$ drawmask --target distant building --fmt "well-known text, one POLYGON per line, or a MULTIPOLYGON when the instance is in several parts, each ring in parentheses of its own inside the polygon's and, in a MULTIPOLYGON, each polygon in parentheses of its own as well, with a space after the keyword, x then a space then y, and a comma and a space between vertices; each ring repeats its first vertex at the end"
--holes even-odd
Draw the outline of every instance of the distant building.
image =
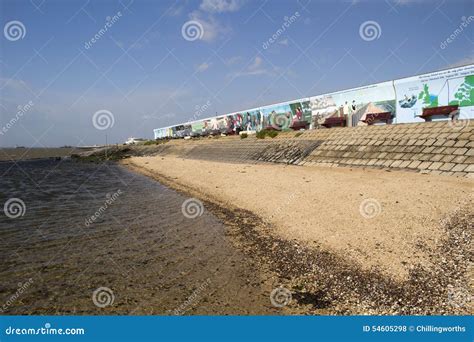
POLYGON ((147 141, 146 139, 130 137, 125 142, 126 145, 132 145, 139 144, 143 143, 147 141))

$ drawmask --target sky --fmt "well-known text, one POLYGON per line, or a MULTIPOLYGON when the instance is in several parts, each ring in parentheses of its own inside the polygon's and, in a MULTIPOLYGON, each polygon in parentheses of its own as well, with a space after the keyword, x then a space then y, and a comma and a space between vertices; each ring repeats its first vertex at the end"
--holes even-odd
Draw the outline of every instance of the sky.
POLYGON ((328 1, 312 0, 219 0, 179 1, 123 0, 119 1, 0 0, 0 23, 3 28, 0 40, 0 147, 17 146, 37 147, 70 145, 75 146, 109 143, 122 143, 129 137, 153 138, 153 129, 198 119, 423 73, 474 62, 474 19, 452 40, 446 41, 474 12, 474 2, 469 0, 328 1))

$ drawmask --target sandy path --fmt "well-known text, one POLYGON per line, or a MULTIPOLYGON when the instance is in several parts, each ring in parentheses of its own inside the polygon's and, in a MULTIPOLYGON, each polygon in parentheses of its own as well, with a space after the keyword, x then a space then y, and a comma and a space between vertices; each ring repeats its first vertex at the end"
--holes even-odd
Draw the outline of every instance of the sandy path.
POLYGON ((225 204, 249 210, 275 225, 277 235, 286 239, 295 239, 306 244, 328 249, 367 269, 374 267, 401 280, 407 278, 409 269, 418 264, 430 268, 430 252, 443 236, 438 221, 465 201, 474 188, 474 180, 400 172, 372 170, 303 167, 265 164, 260 165, 234 164, 166 157, 134 157, 123 162, 171 179, 176 183, 192 188, 225 204))

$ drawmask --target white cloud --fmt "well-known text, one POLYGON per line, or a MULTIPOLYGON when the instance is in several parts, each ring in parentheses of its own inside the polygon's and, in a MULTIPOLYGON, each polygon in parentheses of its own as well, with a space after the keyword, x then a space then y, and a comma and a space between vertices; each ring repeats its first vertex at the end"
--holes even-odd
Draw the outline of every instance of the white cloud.
POLYGON ((211 65, 211 64, 205 62, 201 64, 197 67, 197 71, 199 72, 203 72, 207 70, 211 65))
POLYGON ((263 60, 260 56, 256 56, 251 64, 249 65, 244 69, 240 71, 231 73, 227 75, 228 77, 232 78, 236 78, 244 76, 255 76, 262 75, 273 76, 275 73, 271 70, 265 68, 263 64, 263 60))
POLYGON ((240 63, 242 61, 242 57, 240 56, 236 56, 229 58, 225 60, 225 64, 228 66, 234 65, 240 63))
POLYGON ((213 13, 234 12, 238 10, 242 7, 244 1, 240 0, 203 0, 200 6, 200 9, 207 12, 213 13))
POLYGON ((27 89, 26 82, 20 79, 6 78, 0 77, 0 87, 1 89, 6 88, 10 88, 16 90, 25 90, 27 89))
POLYGON ((221 38, 229 33, 230 31, 229 27, 221 23, 211 15, 205 18, 202 13, 198 11, 195 11, 189 14, 190 19, 198 22, 202 25, 203 31, 203 35, 201 40, 207 42, 212 42, 219 38, 221 38))
POLYGON ((260 56, 256 56, 253 62, 248 68, 250 70, 256 70, 262 65, 263 61, 263 60, 260 56))

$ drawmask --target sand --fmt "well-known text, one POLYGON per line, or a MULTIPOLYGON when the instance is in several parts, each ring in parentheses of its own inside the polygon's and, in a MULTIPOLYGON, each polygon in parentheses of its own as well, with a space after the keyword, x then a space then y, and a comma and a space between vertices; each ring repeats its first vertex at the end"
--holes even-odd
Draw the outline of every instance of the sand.
POLYGON ((412 270, 420 266, 425 269, 433 267, 433 252, 445 237, 440 225, 441 219, 461 206, 465 206, 474 188, 473 180, 411 173, 361 169, 304 167, 266 164, 258 165, 224 163, 157 156, 153 157, 133 157, 122 162, 173 186, 186 189, 201 199, 211 199, 225 207, 248 210, 270 224, 276 237, 289 241, 296 241, 306 247, 327 250, 364 270, 375 270, 394 279, 405 281, 412 270))

